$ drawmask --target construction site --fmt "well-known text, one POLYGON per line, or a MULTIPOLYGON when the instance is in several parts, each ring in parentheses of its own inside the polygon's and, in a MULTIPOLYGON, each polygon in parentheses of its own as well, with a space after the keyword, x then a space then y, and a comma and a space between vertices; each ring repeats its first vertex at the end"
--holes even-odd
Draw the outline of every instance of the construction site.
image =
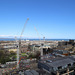
MULTIPOLYGON (((24 25, 23 29, 19 38, 18 39, 15 35, 14 39, 16 40, 10 41, 0 41, 0 47, 1 53, 0 51, 2 58, 1 56, 0 67, 0 75, 75 75, 75 54, 74 56, 75 52, 75 42, 74 40, 64 41, 60 40, 62 41, 54 41, 46 40, 44 35, 42 33, 42 38, 44 39, 34 40, 23 40, 22 37, 23 34, 27 23, 29 19, 28 17, 24 25)), ((40 37, 37 29, 35 28, 37 27, 34 27, 35 31, 36 32, 38 37, 40 37)))

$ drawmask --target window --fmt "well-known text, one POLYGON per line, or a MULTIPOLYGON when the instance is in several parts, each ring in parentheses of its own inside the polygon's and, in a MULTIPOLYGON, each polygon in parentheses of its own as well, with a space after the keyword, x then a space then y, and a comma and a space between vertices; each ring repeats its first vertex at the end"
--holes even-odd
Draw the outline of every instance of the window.
POLYGON ((73 64, 75 67, 75 62, 73 64))
POLYGON ((62 66, 60 66, 59 65, 58 70, 62 69, 62 66))
POLYGON ((72 66, 70 65, 72 64, 68 64, 68 67, 72 66))

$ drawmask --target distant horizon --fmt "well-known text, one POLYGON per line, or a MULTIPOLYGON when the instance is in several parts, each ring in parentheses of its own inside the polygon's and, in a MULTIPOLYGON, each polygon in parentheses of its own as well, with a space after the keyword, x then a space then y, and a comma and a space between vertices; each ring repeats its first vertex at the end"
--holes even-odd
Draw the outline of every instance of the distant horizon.
MULTIPOLYGON (((20 37, 19 35, 0 35, 0 39, 15 39, 16 38, 20 39, 20 37)), ((34 37, 30 36, 31 37, 25 37, 27 36, 23 35, 21 37, 23 39, 43 39, 43 37, 39 37, 41 36, 38 37, 34 37)), ((75 39, 75 38, 46 38, 45 36, 45 39, 75 39)))
MULTIPOLYGON (((62 39, 60 40, 65 39, 73 39, 71 38, 44 38, 46 39, 62 39)), ((15 37, 10 38, 6 37, 0 37, 0 39, 15 39, 15 37)), ((23 39, 40 39, 38 38, 20 38, 23 39)), ((18 36, 17 39, 20 39, 18 36)), ((43 39, 43 38, 39 38, 42 39, 43 39)))
MULTIPOLYGON (((75 39, 46 39, 44 40, 47 41, 64 41, 75 40, 75 39)), ((28 39, 22 38, 23 39, 18 38, 17 39, 18 40, 23 40, 36 41, 41 41, 45 39, 37 39, 36 38, 34 39, 30 38, 32 39, 28 39)), ((15 41, 16 39, 14 38, 0 38, 0 41, 15 41)))

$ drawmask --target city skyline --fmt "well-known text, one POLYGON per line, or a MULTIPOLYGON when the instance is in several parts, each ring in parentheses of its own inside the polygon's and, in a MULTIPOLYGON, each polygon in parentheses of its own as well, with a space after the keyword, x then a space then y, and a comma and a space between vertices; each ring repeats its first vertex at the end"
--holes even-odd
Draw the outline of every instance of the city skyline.
POLYGON ((1 0, 0 3, 0 38, 3 37, 5 37, 3 38, 11 36, 15 37, 15 35, 20 36, 21 33, 24 25, 27 18, 29 18, 29 20, 26 25, 26 28, 25 28, 23 36, 26 38, 39 38, 39 37, 41 38, 45 37, 49 39, 75 39, 75 34, 74 36, 75 30, 74 32, 75 24, 75 1, 73 0, 60 0, 62 1, 58 0, 10 0, 12 1, 8 0, 1 0), (37 32, 35 29, 36 26, 37 32))

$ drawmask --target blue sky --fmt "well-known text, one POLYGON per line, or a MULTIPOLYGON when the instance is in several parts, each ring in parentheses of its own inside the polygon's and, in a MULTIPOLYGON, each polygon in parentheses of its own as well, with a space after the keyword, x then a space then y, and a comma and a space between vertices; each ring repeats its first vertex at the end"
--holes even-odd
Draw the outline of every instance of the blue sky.
POLYGON ((62 39, 60 38, 69 39, 75 39, 75 0, 0 0, 0 37, 6 37, 17 35, 18 37, 21 33, 25 22, 28 17, 29 19, 29 20, 26 26, 24 33, 23 32, 24 37, 33 38, 43 38, 44 35, 46 38, 57 39, 58 38, 62 39), (34 25, 36 28, 38 32, 38 36, 36 31, 36 29, 35 31, 34 25), (41 35, 42 33, 43 35, 43 36, 41 35))

